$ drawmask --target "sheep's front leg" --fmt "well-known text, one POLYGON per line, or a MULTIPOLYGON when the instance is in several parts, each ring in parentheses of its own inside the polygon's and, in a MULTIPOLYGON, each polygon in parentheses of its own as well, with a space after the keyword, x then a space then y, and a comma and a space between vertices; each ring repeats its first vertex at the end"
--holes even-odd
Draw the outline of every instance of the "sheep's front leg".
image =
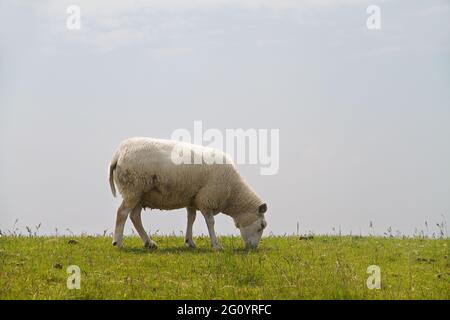
POLYGON ((123 234, 125 223, 128 217, 128 216, 133 208, 133 206, 129 206, 124 200, 121 205, 118 209, 117 213, 115 230, 113 238, 113 243, 112 241, 113 246, 122 247, 123 234))
POLYGON ((208 229, 211 241, 211 244, 214 250, 222 250, 222 247, 218 242, 214 228, 214 215, 211 213, 203 213, 208 229))
POLYGON ((157 243, 150 239, 150 238, 146 232, 142 224, 141 215, 142 207, 138 204, 133 210, 130 215, 130 218, 136 230, 144 243, 144 247, 154 249, 152 248, 157 248, 157 243))
POLYGON ((196 218, 196 210, 197 209, 188 207, 187 210, 187 226, 185 239, 185 243, 188 247, 192 248, 196 248, 196 244, 193 240, 193 224, 196 218))

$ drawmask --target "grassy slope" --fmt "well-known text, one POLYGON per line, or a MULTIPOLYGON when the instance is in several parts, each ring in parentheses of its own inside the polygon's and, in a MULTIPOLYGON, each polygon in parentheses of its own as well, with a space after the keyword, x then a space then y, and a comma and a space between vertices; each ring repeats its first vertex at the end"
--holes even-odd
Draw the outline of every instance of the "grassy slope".
POLYGON ((160 249, 150 252, 142 248, 139 238, 126 238, 122 251, 112 247, 110 237, 79 237, 76 244, 68 244, 69 238, 59 237, 0 237, 0 299, 192 299, 404 299, 450 299, 450 240, 331 237, 316 237, 311 240, 300 240, 296 237, 265 237, 258 252, 247 252, 242 249, 241 239, 222 236, 220 240, 225 249, 221 253, 209 250, 209 238, 196 238, 198 249, 192 250, 183 247, 183 239, 178 237, 156 237, 160 249), (66 286, 66 267, 72 264, 78 265, 82 269, 81 290, 68 290, 66 286), (370 290, 366 288, 367 267, 373 264, 381 266, 382 290, 370 290))

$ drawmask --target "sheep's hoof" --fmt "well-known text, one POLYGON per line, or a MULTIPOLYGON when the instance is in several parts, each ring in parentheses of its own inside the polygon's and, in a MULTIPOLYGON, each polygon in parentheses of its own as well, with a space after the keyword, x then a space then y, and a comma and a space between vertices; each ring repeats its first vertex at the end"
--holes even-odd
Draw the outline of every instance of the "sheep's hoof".
POLYGON ((116 247, 121 248, 122 246, 122 244, 117 241, 113 241, 112 244, 115 248, 116 247))
POLYGON ((157 243, 151 240, 147 242, 144 245, 145 248, 150 249, 157 249, 157 243))
POLYGON ((187 247, 195 249, 196 247, 196 246, 195 242, 191 239, 190 240, 186 239, 185 242, 185 244, 187 247))

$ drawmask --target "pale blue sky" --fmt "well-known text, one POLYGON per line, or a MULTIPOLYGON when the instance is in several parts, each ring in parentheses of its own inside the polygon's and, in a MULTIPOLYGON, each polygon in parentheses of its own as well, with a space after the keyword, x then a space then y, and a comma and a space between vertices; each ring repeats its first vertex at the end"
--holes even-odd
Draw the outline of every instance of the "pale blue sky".
MULTIPOLYGON (((282 1, 254 0, 232 1, 0 1, 0 230, 10 229, 18 217, 20 227, 42 224, 44 233, 69 228, 75 232, 100 233, 113 228, 116 208, 120 200, 112 198, 107 180, 107 165, 119 141, 132 136, 168 137, 177 128, 193 129, 193 120, 202 120, 205 128, 280 128, 280 172, 273 176, 260 176, 258 166, 239 166, 241 173, 268 204, 268 231, 278 234, 294 233, 298 221, 302 232, 327 233, 340 226, 343 232, 367 233, 372 220, 379 234, 389 227, 411 235, 415 228, 425 229, 424 222, 434 225, 443 219, 450 220, 450 3, 446 1, 363 1, 282 1), (82 9, 82 30, 69 32, 66 27, 66 7, 77 3, 82 9), (382 29, 377 31, 366 29, 366 9, 371 3, 381 7, 382 29)), ((185 212, 160 213, 147 211, 144 217, 145 228, 162 233, 184 230, 186 222, 185 212)), ((224 234, 237 232, 231 219, 224 216, 217 219, 217 233, 224 234)), ((200 215, 193 229, 198 233, 206 233, 205 223, 200 215)))

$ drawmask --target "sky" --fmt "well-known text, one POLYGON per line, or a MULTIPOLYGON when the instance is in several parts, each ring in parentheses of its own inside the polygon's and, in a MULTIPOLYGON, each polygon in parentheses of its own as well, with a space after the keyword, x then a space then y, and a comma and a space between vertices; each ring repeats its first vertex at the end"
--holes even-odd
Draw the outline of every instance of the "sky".
MULTIPOLYGON (((122 140, 135 136, 170 138, 175 130, 182 128, 193 131, 194 121, 202 121, 204 129, 279 129, 279 171, 273 175, 261 175, 259 164, 237 165, 241 174, 268 205, 266 234, 285 234, 300 233, 382 234, 389 228, 407 236, 423 230, 428 235, 438 231, 437 223, 450 220, 450 3, 445 0, 376 0, 271 1, 267 0, 127 1, 71 0, 13 1, 0 0, 0 231, 13 230, 15 225, 23 232, 40 224, 40 234, 73 233, 103 234, 113 231, 116 212, 121 200, 112 197, 107 178, 107 169, 115 149, 122 140), (68 6, 74 4, 81 8, 81 30, 69 30, 66 25, 68 6), (367 29, 367 7, 376 4, 380 9, 381 29, 367 29)), ((143 212, 144 227, 152 233, 167 234, 185 232, 186 211, 161 212, 154 210, 143 212)), ((238 234, 231 219, 223 214, 216 217, 217 234, 238 234)), ((208 234, 205 223, 199 214, 193 230, 195 234, 208 234)), ((126 232, 131 233, 131 223, 127 221, 126 232)))

